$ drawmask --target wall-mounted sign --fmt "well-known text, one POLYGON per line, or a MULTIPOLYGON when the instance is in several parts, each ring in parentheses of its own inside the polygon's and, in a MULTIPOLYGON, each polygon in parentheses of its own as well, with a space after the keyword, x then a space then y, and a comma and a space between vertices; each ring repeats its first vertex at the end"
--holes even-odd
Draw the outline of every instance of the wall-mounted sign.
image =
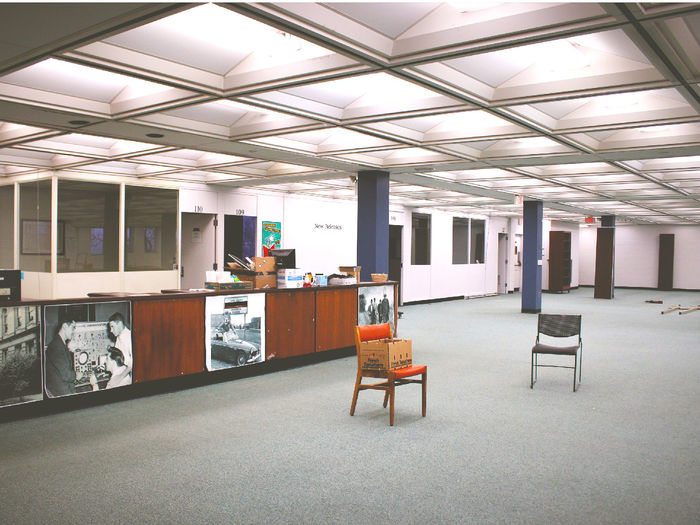
POLYGON ((197 244, 202 243, 202 233, 200 229, 196 227, 192 229, 192 237, 191 241, 193 244, 197 244))
POLYGON ((326 223, 322 224, 316 223, 314 225, 314 230, 343 230, 343 226, 338 224, 330 224, 326 223))
POLYGON ((276 249, 281 247, 281 222, 262 221, 262 240, 263 256, 268 256, 271 249, 276 249))

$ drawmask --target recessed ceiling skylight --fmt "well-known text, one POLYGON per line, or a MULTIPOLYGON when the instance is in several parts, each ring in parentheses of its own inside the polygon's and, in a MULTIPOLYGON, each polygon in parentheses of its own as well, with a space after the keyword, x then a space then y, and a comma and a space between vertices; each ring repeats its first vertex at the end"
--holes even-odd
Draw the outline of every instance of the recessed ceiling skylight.
POLYGON ((0 78, 0 82, 41 90, 46 92, 57 93, 108 103, 114 101, 128 86, 131 97, 151 94, 166 90, 165 86, 115 73, 66 61, 51 58, 0 78))
POLYGON ((211 3, 207 3, 109 38, 106 42, 206 70, 223 76, 252 55, 257 55, 258 68, 331 54, 328 50, 287 33, 211 3))

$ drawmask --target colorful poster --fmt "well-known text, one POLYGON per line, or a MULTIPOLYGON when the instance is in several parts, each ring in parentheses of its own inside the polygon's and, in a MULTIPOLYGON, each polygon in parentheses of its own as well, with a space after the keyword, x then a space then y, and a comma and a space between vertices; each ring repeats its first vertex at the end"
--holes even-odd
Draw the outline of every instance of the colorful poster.
POLYGON ((58 397, 124 386, 132 384, 133 356, 131 330, 131 301, 117 301, 119 302, 62 304, 44 306, 44 349, 45 389, 48 397, 58 397))
POLYGON ((263 256, 265 257, 269 255, 269 250, 276 249, 281 247, 281 222, 276 222, 262 221, 262 240, 263 256))
POLYGON ((383 285, 381 286, 362 286, 358 287, 358 325, 380 324, 389 322, 394 334, 394 314, 395 310, 394 297, 394 285, 383 285))
POLYGON ((210 371, 262 362, 265 358, 265 294, 260 292, 256 294, 206 297, 205 315, 206 367, 210 371))
POLYGON ((0 407, 42 400, 42 375, 41 368, 39 306, 12 306, 0 308, 0 407))

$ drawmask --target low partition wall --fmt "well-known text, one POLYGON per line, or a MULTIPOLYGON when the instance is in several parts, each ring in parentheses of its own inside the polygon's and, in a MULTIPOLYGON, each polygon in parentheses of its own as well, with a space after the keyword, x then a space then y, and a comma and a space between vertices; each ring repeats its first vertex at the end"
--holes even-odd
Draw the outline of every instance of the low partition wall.
POLYGON ((354 346, 354 326, 390 322, 396 334, 397 312, 396 282, 310 288, 208 292, 171 291, 158 294, 94 293, 87 298, 5 303, 0 305, 0 408, 113 388, 127 388, 132 384, 220 370, 354 346))

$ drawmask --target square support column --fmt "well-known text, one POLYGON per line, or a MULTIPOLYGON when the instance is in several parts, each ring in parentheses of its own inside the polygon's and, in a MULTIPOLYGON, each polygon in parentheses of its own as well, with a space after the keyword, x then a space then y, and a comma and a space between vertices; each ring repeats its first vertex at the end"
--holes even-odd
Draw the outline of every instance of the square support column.
POLYGON ((615 250, 615 216, 601 216, 601 222, 602 226, 598 229, 597 234, 595 268, 594 289, 594 298, 611 299, 614 297, 614 272, 615 250))
POLYGON ((523 255, 521 313, 539 313, 541 309, 542 283, 542 235, 543 203, 539 201, 524 201, 523 206, 523 255))
POLYGON ((388 273, 389 245, 389 172, 374 170, 358 172, 358 191, 357 246, 357 265, 361 266, 361 281, 371 281, 370 273, 388 273))

